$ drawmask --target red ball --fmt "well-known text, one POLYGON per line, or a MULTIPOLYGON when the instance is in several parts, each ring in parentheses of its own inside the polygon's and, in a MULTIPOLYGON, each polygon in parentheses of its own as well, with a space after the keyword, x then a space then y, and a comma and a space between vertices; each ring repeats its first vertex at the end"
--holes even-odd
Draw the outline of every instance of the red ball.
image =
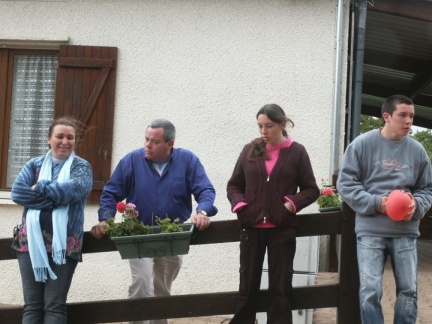
POLYGON ((387 214, 392 220, 396 221, 400 221, 404 220, 405 216, 410 210, 409 206, 411 205, 411 199, 407 192, 397 189, 391 192, 388 197, 386 204, 386 208, 387 214))

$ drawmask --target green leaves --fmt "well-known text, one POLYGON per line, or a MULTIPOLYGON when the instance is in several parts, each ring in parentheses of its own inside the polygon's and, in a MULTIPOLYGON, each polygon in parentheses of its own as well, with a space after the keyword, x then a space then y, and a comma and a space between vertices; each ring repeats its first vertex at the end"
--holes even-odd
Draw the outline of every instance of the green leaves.
POLYGON ((322 183, 322 187, 320 191, 320 195, 316 201, 320 208, 334 207, 339 206, 341 205, 341 201, 340 197, 337 193, 335 187, 330 185, 326 184, 326 181, 323 177, 321 180, 322 183))
POLYGON ((172 222, 170 218, 168 218, 162 219, 158 217, 156 217, 156 223, 160 226, 161 232, 162 233, 179 232, 183 231, 182 226, 181 228, 178 224, 179 222, 179 218, 174 219, 172 222))
MULTIPOLYGON (((112 237, 130 236, 152 234, 152 227, 144 224, 138 220, 134 213, 123 213, 122 216, 122 222, 115 222, 115 217, 109 218, 106 222, 104 229, 109 236, 112 237)), ((160 233, 165 233, 180 232, 184 229, 178 225, 179 219, 177 218, 173 221, 169 218, 162 219, 156 216, 156 223, 160 228, 160 233)))
POLYGON ((151 229, 150 226, 146 225, 139 221, 137 217, 128 217, 124 213, 122 222, 115 222, 115 218, 108 218, 106 226, 105 224, 104 229, 110 237, 128 236, 137 235, 143 235, 151 233, 151 229))
POLYGON ((332 193, 330 194, 322 194, 318 197, 317 202, 320 208, 332 207, 336 206, 340 206, 341 202, 339 195, 336 193, 332 193))

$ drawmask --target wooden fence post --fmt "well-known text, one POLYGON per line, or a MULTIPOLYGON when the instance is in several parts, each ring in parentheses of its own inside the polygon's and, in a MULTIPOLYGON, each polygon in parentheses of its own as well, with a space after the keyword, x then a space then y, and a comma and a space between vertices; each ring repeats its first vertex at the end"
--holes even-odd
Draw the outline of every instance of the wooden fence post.
POLYGON ((345 203, 343 202, 341 216, 342 217, 341 224, 341 239, 339 271, 339 282, 340 286, 339 295, 339 304, 337 316, 338 323, 343 324, 347 323, 354 324, 361 323, 358 290, 359 292, 359 278, 356 248, 355 221, 355 212, 345 203))

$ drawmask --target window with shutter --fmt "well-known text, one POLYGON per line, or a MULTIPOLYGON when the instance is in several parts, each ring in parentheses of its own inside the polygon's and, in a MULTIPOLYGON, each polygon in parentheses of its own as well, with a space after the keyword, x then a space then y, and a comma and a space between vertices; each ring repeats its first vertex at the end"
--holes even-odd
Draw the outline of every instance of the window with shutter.
POLYGON ((87 201, 91 203, 98 203, 104 185, 111 175, 111 168, 114 112, 117 54, 117 48, 113 47, 78 46, 61 45, 59 52, 59 66, 57 72, 54 109, 55 117, 66 115, 72 115, 87 127, 82 137, 78 142, 76 153, 90 163, 93 168, 93 190, 87 201))
POLYGON ((111 161, 117 57, 117 47, 77 46, 61 45, 58 51, 16 50, 0 49, 0 116, 4 117, 0 122, 2 129, 0 133, 0 191, 9 191, 17 173, 23 164, 31 158, 45 153, 47 149, 46 140, 49 125, 53 119, 64 115, 73 116, 86 126, 83 134, 77 144, 76 153, 91 163, 93 169, 94 183, 93 190, 87 201, 91 203, 98 203, 104 183, 109 179, 111 172, 111 161))

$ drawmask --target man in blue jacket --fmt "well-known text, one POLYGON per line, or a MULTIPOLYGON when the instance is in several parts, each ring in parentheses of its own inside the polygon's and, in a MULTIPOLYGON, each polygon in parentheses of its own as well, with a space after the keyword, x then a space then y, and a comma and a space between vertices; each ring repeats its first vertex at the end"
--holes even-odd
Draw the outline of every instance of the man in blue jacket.
MULTIPOLYGON (((174 148, 175 134, 175 127, 170 121, 163 119, 156 119, 146 129, 144 148, 134 150, 121 159, 110 179, 105 185, 101 197, 99 213, 99 223, 92 228, 91 232, 97 239, 106 234, 103 228, 107 219, 115 216, 117 203, 126 199, 126 202, 135 204, 139 213, 139 220, 148 225, 155 225, 155 217, 164 218, 168 217, 173 220, 179 218, 181 224, 190 218, 192 222, 200 231, 210 226, 210 216, 216 215, 218 209, 214 206, 215 190, 197 156, 188 150, 180 148, 174 148), (192 194, 198 204, 196 214, 191 217, 192 209, 192 194)), ((153 258, 129 259, 132 278, 132 282, 129 288, 129 298, 137 298, 170 295, 171 285, 178 274, 182 263, 182 256, 167 256, 153 258)), ((166 324, 168 320, 153 320, 133 323, 166 324)))

